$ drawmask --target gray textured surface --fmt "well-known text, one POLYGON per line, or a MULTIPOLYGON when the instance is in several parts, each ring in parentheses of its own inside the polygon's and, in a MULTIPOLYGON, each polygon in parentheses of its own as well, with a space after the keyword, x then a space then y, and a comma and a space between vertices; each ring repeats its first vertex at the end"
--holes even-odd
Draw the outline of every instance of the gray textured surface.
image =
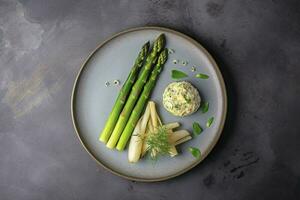
POLYGON ((300 69, 300 4, 298 0, 242 1, 238 0, 190 1, 114 1, 30 0, 22 1, 10 0, 0 0, 0 191, 1 199, 119 199, 184 199, 300 199, 300 125, 299 121, 300 69), (228 120, 222 138, 212 153, 201 165, 184 175, 166 182, 149 184, 131 182, 112 175, 96 164, 82 148, 74 133, 70 117, 70 94, 75 76, 83 60, 96 45, 112 34, 124 29, 143 25, 159 25, 177 29, 197 39, 212 53, 220 65, 227 85, 230 100, 228 120))

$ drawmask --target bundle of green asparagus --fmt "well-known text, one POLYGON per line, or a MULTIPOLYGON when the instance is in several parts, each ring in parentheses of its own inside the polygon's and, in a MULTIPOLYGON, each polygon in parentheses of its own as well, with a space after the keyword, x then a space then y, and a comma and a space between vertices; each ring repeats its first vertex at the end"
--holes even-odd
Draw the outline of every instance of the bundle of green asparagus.
POLYGON ((140 117, 150 95, 156 83, 156 81, 161 70, 167 59, 167 50, 164 48, 165 44, 165 37, 162 33, 154 42, 152 49, 149 54, 149 41, 142 48, 132 68, 130 73, 121 90, 118 96, 114 106, 110 114, 103 130, 99 138, 99 140, 105 143, 108 148, 115 148, 117 144, 117 149, 121 151, 125 148, 128 141, 140 117))

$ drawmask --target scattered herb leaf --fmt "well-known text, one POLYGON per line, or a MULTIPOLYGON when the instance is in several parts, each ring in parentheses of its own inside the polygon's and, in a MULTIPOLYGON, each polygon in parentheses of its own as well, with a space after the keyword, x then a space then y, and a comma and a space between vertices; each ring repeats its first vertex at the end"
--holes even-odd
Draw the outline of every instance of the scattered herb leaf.
POLYGON ((189 76, 185 73, 181 71, 177 70, 172 70, 171 75, 173 79, 179 79, 184 78, 189 76))
POLYGON ((203 79, 207 79, 210 77, 208 75, 200 73, 199 73, 195 75, 197 76, 195 77, 203 79))
POLYGON ((191 154, 196 158, 200 158, 201 154, 200 150, 197 148, 193 147, 189 147, 188 149, 191 154))
POLYGON ((204 102, 201 107, 202 113, 206 113, 209 109, 209 102, 204 102))
POLYGON ((203 130, 200 125, 199 123, 195 122, 193 124, 193 131, 194 135, 200 135, 200 134, 203 130))
POLYGON ((206 124, 206 127, 210 127, 214 120, 214 117, 210 117, 212 118, 209 118, 206 124))

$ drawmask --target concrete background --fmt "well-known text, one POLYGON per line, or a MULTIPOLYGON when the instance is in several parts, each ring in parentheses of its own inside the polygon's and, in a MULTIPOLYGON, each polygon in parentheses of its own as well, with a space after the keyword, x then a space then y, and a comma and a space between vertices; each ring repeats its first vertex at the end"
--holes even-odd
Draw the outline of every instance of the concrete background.
POLYGON ((207 199, 211 200, 270 199, 300 199, 300 124, 299 119, 300 77, 300 2, 296 0, 205 0, 201 1, 165 0, 114 1, 78 0, 0 0, 0 200, 84 199, 163 199, 207 199), (227 85, 229 100, 229 113, 224 132, 217 146, 204 162, 188 173, 172 180, 150 184, 128 181, 111 174, 97 165, 82 148, 74 133, 70 113, 70 96, 75 76, 86 56, 103 40, 115 33, 128 28, 147 25, 158 25, 176 29, 195 38, 211 52, 219 64, 227 85))

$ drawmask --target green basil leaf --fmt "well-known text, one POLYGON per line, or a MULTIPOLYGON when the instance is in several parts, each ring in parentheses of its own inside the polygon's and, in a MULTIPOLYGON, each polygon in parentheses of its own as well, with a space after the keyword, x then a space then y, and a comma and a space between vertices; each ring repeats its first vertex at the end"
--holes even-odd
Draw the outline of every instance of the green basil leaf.
POLYGON ((181 71, 177 70, 172 70, 171 73, 171 77, 174 79, 179 79, 184 78, 189 76, 185 73, 181 71))
POLYGON ((200 150, 197 148, 193 147, 189 147, 188 149, 191 154, 196 158, 200 158, 201 154, 200 150))
POLYGON ((201 107, 202 113, 206 113, 209 109, 209 102, 204 102, 201 107))
POLYGON ((196 135, 200 135, 203 130, 200 125, 199 123, 195 122, 193 124, 193 133, 196 135))
POLYGON ((206 124, 206 127, 210 127, 214 120, 214 117, 210 117, 212 118, 209 118, 206 124))
POLYGON ((195 77, 203 79, 207 79, 210 77, 208 75, 200 73, 199 73, 195 75, 197 76, 195 77))

